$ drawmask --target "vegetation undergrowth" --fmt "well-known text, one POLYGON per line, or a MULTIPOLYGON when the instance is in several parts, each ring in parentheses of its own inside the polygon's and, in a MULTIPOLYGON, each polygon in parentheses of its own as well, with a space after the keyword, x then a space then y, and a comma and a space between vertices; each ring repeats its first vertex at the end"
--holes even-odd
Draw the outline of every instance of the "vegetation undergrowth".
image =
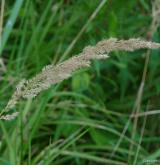
MULTIPOLYGON (((93 67, 77 70, 72 77, 52 86, 46 91, 41 93, 34 99, 21 99, 18 106, 12 107, 12 113, 20 112, 14 120, 8 121, 0 120, 0 164, 5 165, 19 165, 23 164, 34 165, 40 164, 45 165, 77 164, 76 165, 91 164, 143 164, 148 161, 159 161, 160 154, 159 145, 160 141, 159 136, 159 99, 160 93, 159 80, 159 70, 160 62, 159 50, 140 50, 133 52, 124 52, 118 51, 111 53, 109 59, 100 61, 95 60, 91 63, 93 67)), ((160 4, 159 0, 154 0, 152 3, 148 0, 124 1, 100 0, 83 0, 79 1, 69 0, 51 1, 53 0, 34 0, 36 1, 25 0, 7 1, 1 0, 0 35, 0 107, 0 111, 4 108, 14 91, 17 84, 24 78, 29 79, 40 73, 42 68, 49 64, 55 65, 68 59, 72 59, 71 55, 81 52, 86 45, 96 45, 97 42, 103 39, 112 37, 125 39, 132 38, 141 38, 159 43, 160 39, 159 22, 160 4)))

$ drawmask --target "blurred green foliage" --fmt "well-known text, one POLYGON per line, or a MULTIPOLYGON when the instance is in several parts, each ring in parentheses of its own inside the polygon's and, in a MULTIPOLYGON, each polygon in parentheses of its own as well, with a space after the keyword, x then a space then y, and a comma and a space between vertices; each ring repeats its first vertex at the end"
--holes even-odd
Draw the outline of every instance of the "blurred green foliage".
MULTIPOLYGON (((132 111, 137 95, 142 76, 144 64, 144 55, 147 50, 143 50, 132 53, 116 52, 110 54, 110 58, 105 61, 93 61, 91 68, 76 72, 72 78, 64 81, 61 83, 40 94, 35 100, 23 100, 16 109, 20 112, 20 116, 16 120, 10 121, 0 121, 0 165, 35 165, 39 164, 48 165, 74 164, 77 165, 110 164, 133 164, 138 147, 140 147, 136 164, 143 164, 143 160, 148 159, 158 160, 160 157, 159 142, 160 128, 158 124, 160 120, 159 115, 148 116, 141 145, 139 143, 144 117, 139 118, 134 142, 131 141, 131 136, 133 129, 133 122, 130 123, 126 133, 115 153, 111 155, 113 152, 132 111), (129 153, 129 148, 132 142, 135 148, 129 153), (127 162, 129 157, 131 157, 131 162, 127 162)), ((15 88, 16 84, 23 78, 30 78, 41 70, 46 65, 50 63, 56 64, 60 59, 66 59, 81 52, 85 46, 93 44, 105 38, 114 37, 120 38, 141 37, 147 39, 147 35, 150 29, 152 8, 151 0, 108 0, 90 23, 66 56, 65 53, 88 20, 90 16, 97 8, 102 1, 96 0, 24 0, 17 0, 13 1, 5 1, 5 8, 4 19, 3 40, 6 36, 6 42, 2 51, 1 56, 6 67, 6 72, 0 72, 1 77, 0 84, 0 106, 2 110, 15 88), (10 23, 14 23, 11 28, 10 23), (8 28, 8 21, 10 28, 8 28)), ((159 51, 151 51, 146 83, 144 89, 144 93, 142 99, 141 112, 145 112, 149 103, 150 110, 159 109, 160 83, 159 73, 160 61, 159 51)), ((160 42, 160 28, 153 36, 154 41, 160 42)))

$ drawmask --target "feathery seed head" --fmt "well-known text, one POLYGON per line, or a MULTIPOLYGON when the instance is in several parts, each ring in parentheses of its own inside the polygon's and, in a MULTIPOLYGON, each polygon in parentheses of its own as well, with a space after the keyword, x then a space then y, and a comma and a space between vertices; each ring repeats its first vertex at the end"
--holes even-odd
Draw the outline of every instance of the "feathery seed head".
POLYGON ((115 38, 111 38, 109 39, 100 41, 94 46, 89 46, 85 47, 81 53, 61 63, 54 66, 55 65, 48 65, 42 69, 42 71, 34 77, 27 81, 28 80, 23 80, 17 85, 16 90, 13 94, 7 105, 4 109, 0 114, 0 119, 9 120, 13 119, 17 117, 18 113, 13 113, 10 115, 2 115, 5 113, 11 110, 18 102, 21 98, 33 98, 37 96, 40 92, 47 89, 52 85, 60 82, 63 80, 68 78, 72 76, 73 72, 81 68, 88 67, 90 66, 91 60, 96 59, 104 59, 109 58, 107 54, 113 51, 117 51, 121 50, 126 51, 133 51, 138 49, 143 48, 155 49, 160 48, 160 44, 158 43, 150 42, 139 39, 140 38, 136 39, 123 40, 119 40, 115 38))

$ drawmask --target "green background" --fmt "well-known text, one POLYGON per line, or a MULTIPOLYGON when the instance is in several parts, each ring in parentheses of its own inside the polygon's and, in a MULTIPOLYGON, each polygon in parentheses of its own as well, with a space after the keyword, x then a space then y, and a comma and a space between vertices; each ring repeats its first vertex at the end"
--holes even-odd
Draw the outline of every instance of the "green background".
MULTIPOLYGON (((141 82, 145 60, 144 54, 148 51, 141 50, 130 53, 122 52, 115 52, 110 54, 110 58, 102 61, 93 61, 90 69, 82 69, 76 72, 71 78, 60 83, 43 92, 32 100, 22 100, 15 109, 20 112, 19 117, 12 121, 0 121, 0 165, 68 165, 131 164, 144 164, 144 160, 160 160, 160 125, 159 127, 160 118, 158 114, 139 117, 137 127, 133 137, 134 124, 133 119, 129 124, 126 132, 123 137, 122 132, 128 121, 136 100, 139 87, 141 82), (121 136, 122 138, 119 145, 117 146, 121 136)), ((138 37, 147 39, 150 31, 150 26, 152 22, 152 4, 150 0, 40 0, 6 0, 5 2, 3 35, 1 49, 1 58, 6 66, 6 71, 0 68, 0 108, 3 109, 14 91, 17 83, 24 78, 30 78, 37 73, 46 65, 53 63, 55 64, 81 52, 86 45, 95 45, 98 41, 112 37, 123 39, 134 38, 138 37), (90 20, 90 16, 96 12, 95 18, 90 20)), ((159 74, 160 60, 159 51, 149 51, 151 53, 140 111, 158 110, 160 107, 160 79, 159 74)), ((152 37, 153 41, 160 42, 160 30, 159 27, 152 37)))

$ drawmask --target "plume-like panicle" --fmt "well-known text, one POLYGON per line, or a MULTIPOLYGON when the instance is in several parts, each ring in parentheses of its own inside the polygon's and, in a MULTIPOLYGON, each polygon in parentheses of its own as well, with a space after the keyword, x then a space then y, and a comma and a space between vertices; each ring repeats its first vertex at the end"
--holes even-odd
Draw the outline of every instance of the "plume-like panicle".
POLYGON ((117 40, 116 38, 112 38, 107 40, 103 40, 99 42, 94 46, 88 46, 83 49, 82 53, 71 58, 55 66, 51 64, 43 68, 41 72, 34 77, 27 81, 28 80, 22 80, 18 85, 16 90, 13 94, 10 100, 4 110, 2 111, 0 115, 0 119, 12 119, 16 117, 15 113, 13 113, 13 117, 5 115, 3 114, 11 110, 18 102, 21 98, 32 98, 36 96, 42 91, 47 89, 52 85, 60 82, 65 79, 69 78, 72 74, 72 73, 78 69, 91 66, 90 65, 90 61, 94 59, 105 59, 109 56, 107 54, 113 51, 117 51, 121 50, 126 51, 133 51, 137 49, 144 48, 155 49, 160 48, 160 44, 159 43, 149 42, 139 39, 119 40, 117 40))

